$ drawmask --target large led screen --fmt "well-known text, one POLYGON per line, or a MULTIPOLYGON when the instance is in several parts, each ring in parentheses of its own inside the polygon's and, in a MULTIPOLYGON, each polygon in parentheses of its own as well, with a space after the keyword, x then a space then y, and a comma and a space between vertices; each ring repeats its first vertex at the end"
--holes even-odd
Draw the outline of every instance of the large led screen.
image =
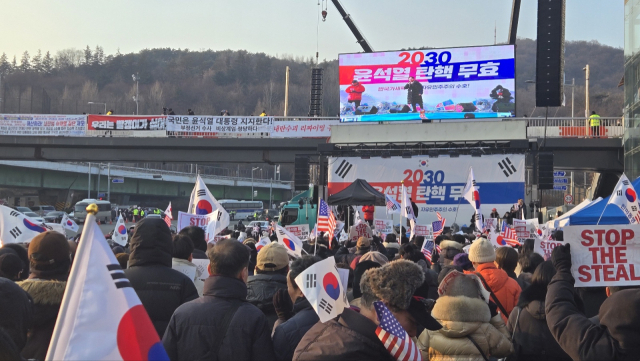
POLYGON ((340 99, 341 121, 345 122, 362 121, 399 121, 433 119, 466 119, 508 117, 515 116, 515 54, 513 45, 492 46, 348 54, 339 54, 340 99))

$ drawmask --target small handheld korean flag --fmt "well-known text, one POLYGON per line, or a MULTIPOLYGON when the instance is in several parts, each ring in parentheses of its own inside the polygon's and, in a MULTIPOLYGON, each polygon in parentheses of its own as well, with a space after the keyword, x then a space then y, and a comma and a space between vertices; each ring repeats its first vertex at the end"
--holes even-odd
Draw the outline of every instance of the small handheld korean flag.
POLYGON ((620 178, 607 204, 616 204, 623 212, 631 224, 639 224, 640 222, 639 204, 637 194, 633 186, 624 173, 620 178))
POLYGON ((18 243, 29 242, 34 237, 43 232, 51 230, 44 225, 33 220, 21 213, 8 207, 0 205, 0 245, 3 245, 11 243, 18 243))
POLYGON ((258 252, 267 245, 271 243, 271 240, 267 237, 262 237, 264 238, 260 238, 259 242, 256 245, 256 249, 258 252))
POLYGON ((476 219, 475 223, 478 230, 482 230, 483 226, 483 218, 481 210, 481 203, 479 191, 474 175, 472 167, 470 167, 468 178, 467 182, 463 190, 463 195, 466 200, 472 205, 476 212, 475 217, 476 219))
POLYGON ((222 207, 212 212, 209 217, 209 222, 206 230, 207 234, 207 238, 209 242, 214 242, 216 236, 229 226, 230 220, 229 214, 222 207))
POLYGON ((74 232, 78 232, 79 228, 75 221, 68 217, 68 214, 67 216, 66 212, 61 221, 61 224, 64 229, 66 229, 70 230, 74 232))
POLYGON ((95 216, 89 215, 85 224, 66 287, 45 360, 169 360, 158 335, 145 309, 124 273, 95 221, 95 216))
POLYGON ((280 225, 276 225, 276 234, 278 238, 278 242, 286 248, 289 255, 297 258, 301 257, 302 253, 302 241, 297 237, 288 231, 280 225))
POLYGON ((349 307, 345 288, 342 284, 340 275, 335 265, 334 257, 330 257, 313 265, 296 277, 295 281, 298 286, 317 313, 322 323, 326 322, 336 317, 342 313, 344 309, 349 307))
POLYGON ((118 219, 112 236, 112 240, 118 244, 124 247, 127 243, 128 239, 128 234, 124 219, 123 218, 121 214, 118 219))
POLYGON ((208 189, 202 178, 198 174, 194 188, 192 192, 188 209, 188 213, 199 215, 206 215, 211 213, 217 210, 222 210, 226 213, 223 208, 213 196, 208 189))
POLYGON ((401 205, 396 201, 395 197, 385 194, 386 204, 386 213, 389 214, 394 214, 398 213, 399 214, 401 210, 401 205))
POLYGON ((402 188, 402 203, 401 205, 402 209, 401 216, 405 217, 408 219, 416 219, 413 209, 411 201, 406 188, 403 183, 402 188))

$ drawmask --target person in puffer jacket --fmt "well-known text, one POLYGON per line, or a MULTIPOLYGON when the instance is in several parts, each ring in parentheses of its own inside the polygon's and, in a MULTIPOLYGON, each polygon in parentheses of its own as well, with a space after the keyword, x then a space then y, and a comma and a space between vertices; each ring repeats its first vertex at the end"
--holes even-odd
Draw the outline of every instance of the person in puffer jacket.
POLYGON ((423 360, 437 361, 444 360, 485 361, 489 357, 503 358, 509 355, 514 351, 507 331, 504 322, 497 312, 492 311, 487 301, 489 296, 482 286, 476 275, 466 275, 457 271, 452 271, 443 280, 439 289, 440 296, 436 302, 431 314, 444 327, 437 331, 426 330, 419 336, 417 345, 421 351, 423 360))
POLYGON ((443 267, 451 265, 455 256, 460 253, 464 252, 463 250, 464 244, 453 240, 445 240, 447 239, 441 241, 440 246, 441 251, 439 253, 438 261, 433 267, 435 272, 439 273, 443 267))

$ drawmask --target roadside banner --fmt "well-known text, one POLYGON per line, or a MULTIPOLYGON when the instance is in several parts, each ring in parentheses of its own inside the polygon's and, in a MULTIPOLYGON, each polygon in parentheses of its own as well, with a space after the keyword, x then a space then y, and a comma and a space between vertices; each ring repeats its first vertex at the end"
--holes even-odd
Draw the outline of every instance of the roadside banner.
POLYGON ((374 222, 375 230, 376 230, 381 233, 386 235, 394 232, 393 227, 393 220, 389 219, 375 219, 374 222))
POLYGON ((180 135, 216 138, 217 137, 228 137, 232 136, 237 137, 250 137, 261 136, 268 137, 273 123, 273 117, 242 117, 220 116, 167 116, 167 132, 180 132, 180 135))
POLYGON ((274 122, 270 133, 271 138, 325 138, 331 136, 331 126, 339 124, 339 120, 310 120, 302 119, 298 121, 278 121, 274 122))
POLYGON ((141 116, 101 115, 92 115, 88 115, 88 130, 133 130, 138 131, 161 130, 166 130, 166 116, 159 115, 141 116))
POLYGON ((285 229, 289 232, 294 235, 299 239, 304 241, 305 240, 309 239, 310 235, 310 231, 309 226, 308 224, 301 224, 297 225, 293 225, 285 226, 285 229))
POLYGON ((43 136, 86 136, 87 115, 68 115, 46 114, 0 114, 0 135, 43 136))
POLYGON ((575 280, 575 287, 595 287, 640 285, 640 225, 630 225, 602 225, 568 226, 564 228, 564 240, 571 245, 572 273, 575 280))

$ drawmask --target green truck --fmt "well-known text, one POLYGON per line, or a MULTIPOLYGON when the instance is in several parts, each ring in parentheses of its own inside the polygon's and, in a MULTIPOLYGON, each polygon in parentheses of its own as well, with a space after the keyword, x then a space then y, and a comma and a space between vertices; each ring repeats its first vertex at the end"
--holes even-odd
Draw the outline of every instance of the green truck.
POLYGON ((282 206, 279 219, 278 224, 282 226, 308 224, 311 231, 315 226, 317 221, 318 203, 318 192, 317 187, 313 186, 306 191, 295 196, 283 206, 282 206))

